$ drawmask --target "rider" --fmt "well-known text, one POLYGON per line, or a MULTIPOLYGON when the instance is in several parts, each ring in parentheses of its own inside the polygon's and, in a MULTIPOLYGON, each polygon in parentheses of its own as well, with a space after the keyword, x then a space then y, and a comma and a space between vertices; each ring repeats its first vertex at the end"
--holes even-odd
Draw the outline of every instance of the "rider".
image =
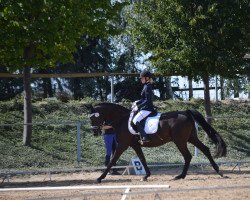
POLYGON ((144 124, 145 120, 142 119, 144 119, 151 113, 155 110, 154 109, 152 99, 153 94, 152 87, 152 75, 149 71, 145 70, 140 73, 140 75, 141 83, 144 85, 141 93, 141 98, 140 100, 135 102, 137 104, 136 105, 133 109, 134 111, 139 110, 139 111, 133 119, 133 123, 135 124, 137 128, 140 133, 142 139, 142 143, 147 142, 151 141, 150 140, 144 130, 144 124))

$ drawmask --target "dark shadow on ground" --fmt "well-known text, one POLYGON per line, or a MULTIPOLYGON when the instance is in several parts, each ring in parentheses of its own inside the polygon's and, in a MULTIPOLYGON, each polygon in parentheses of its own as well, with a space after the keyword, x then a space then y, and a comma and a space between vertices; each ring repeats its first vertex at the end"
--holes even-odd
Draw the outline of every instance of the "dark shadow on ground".
POLYGON ((119 184, 129 182, 131 182, 131 179, 125 179, 124 178, 115 180, 114 179, 110 180, 106 179, 101 182, 103 183, 95 183, 95 180, 65 180, 53 181, 55 180, 49 181, 43 181, 25 182, 14 182, 14 181, 7 183, 2 183, 0 186, 0 188, 16 188, 35 187, 51 187, 70 186, 76 186, 93 185, 97 186, 100 185, 100 186, 105 183, 115 183, 119 184))

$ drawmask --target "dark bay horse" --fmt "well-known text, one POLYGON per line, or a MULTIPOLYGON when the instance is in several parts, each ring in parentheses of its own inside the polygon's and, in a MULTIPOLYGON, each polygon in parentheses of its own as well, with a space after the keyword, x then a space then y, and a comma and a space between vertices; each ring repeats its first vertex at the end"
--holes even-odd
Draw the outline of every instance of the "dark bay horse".
MULTIPOLYGON (((221 176, 224 176, 219 170, 218 166, 212 158, 209 148, 206 146, 198 139, 195 126, 195 121, 202 127, 209 137, 216 145, 216 156, 219 157, 226 156, 227 148, 224 141, 214 128, 207 123, 201 113, 195 110, 189 110, 185 111, 178 111, 162 113, 160 118, 158 130, 156 134, 149 135, 151 141, 143 145, 143 147, 156 147, 171 141, 174 142, 184 158, 185 164, 182 173, 174 178, 174 180, 181 179, 185 179, 192 157, 187 147, 188 142, 192 144, 202 151, 204 155, 208 158, 215 171, 221 176)), ((147 165, 146 160, 142 151, 142 145, 138 142, 139 136, 131 134, 128 129, 128 122, 130 110, 120 105, 109 103, 101 103, 94 106, 90 105, 85 105, 90 112, 90 117, 92 128, 94 135, 99 135, 103 132, 101 130, 105 121, 110 122, 116 132, 118 145, 112 159, 103 173, 96 181, 100 183, 102 179, 104 179, 111 168, 121 155, 129 146, 133 148, 144 166, 146 173, 142 180, 146 181, 151 174, 147 165)))

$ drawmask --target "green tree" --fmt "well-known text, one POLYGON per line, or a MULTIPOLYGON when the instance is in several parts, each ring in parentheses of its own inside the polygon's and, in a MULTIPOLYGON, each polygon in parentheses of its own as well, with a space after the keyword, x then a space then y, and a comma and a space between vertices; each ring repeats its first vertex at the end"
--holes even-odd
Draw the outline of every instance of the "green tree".
MULTIPOLYGON (((69 73, 71 72, 75 73, 79 72, 83 73, 106 72, 111 72, 113 67, 113 55, 114 49, 110 43, 111 37, 107 38, 92 37, 88 36, 84 36, 81 38, 87 41, 88 45, 78 45, 76 54, 74 54, 75 64, 72 64, 69 69, 68 64, 58 67, 58 70, 69 73)), ((98 99, 102 100, 107 100, 107 96, 110 89, 109 80, 108 82, 108 77, 99 77, 95 78, 73 78, 65 79, 65 87, 72 91, 74 99, 79 99, 88 96, 98 99)))
MULTIPOLYGON (((132 43, 131 36, 126 34, 124 31, 123 34, 115 38, 113 38, 113 44, 117 45, 116 50, 116 55, 115 66, 114 72, 125 73, 139 73, 138 66, 137 66, 140 62, 138 58, 142 55, 137 51, 132 43)), ((115 78, 114 76, 115 82, 115 87, 114 85, 115 95, 115 100, 119 102, 125 99, 128 100, 134 101, 140 98, 141 85, 137 77, 116 76, 115 78), (133 88, 132 90, 130 89, 133 88)))
MULTIPOLYGON (((0 65, 8 67, 12 71, 19 69, 23 69, 24 80, 24 124, 32 123, 32 116, 30 78, 30 72, 31 68, 41 68, 54 67, 58 63, 66 63, 73 62, 73 58, 72 54, 76 49, 76 45, 80 40, 80 36, 84 34, 99 36, 105 36, 117 33, 116 24, 115 20, 119 18, 120 10, 124 4, 108 0, 101 0, 97 1, 89 0, 76 0, 72 1, 64 0, 20 0, 16 1, 8 0, 0 0, 0 65)), ((32 129, 31 125, 24 125, 23 141, 24 145, 31 145, 31 139, 32 129)))
POLYGON ((152 54, 151 61, 160 72, 164 72, 185 75, 196 78, 201 77, 204 83, 205 109, 207 115, 211 115, 209 91, 209 76, 218 75, 229 77, 235 76, 235 73, 243 73, 246 68, 243 58, 248 49, 247 42, 247 35, 249 31, 249 1, 245 0, 240 1, 236 0, 226 1, 227 0, 217 1, 210 1, 206 0, 202 1, 194 0, 196 1, 170 0, 163 1, 157 0, 147 0, 136 3, 131 6, 129 18, 130 20, 130 31, 133 36, 136 46, 145 52, 149 52, 152 54))

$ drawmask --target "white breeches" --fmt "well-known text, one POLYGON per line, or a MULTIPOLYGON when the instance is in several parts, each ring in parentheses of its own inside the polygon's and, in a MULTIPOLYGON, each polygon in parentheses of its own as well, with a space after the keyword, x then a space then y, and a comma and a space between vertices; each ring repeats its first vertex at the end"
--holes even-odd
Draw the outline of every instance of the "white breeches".
POLYGON ((138 122, 139 122, 146 117, 151 113, 150 111, 142 110, 140 111, 139 111, 133 119, 134 120, 132 120, 135 125, 137 121, 138 122))

